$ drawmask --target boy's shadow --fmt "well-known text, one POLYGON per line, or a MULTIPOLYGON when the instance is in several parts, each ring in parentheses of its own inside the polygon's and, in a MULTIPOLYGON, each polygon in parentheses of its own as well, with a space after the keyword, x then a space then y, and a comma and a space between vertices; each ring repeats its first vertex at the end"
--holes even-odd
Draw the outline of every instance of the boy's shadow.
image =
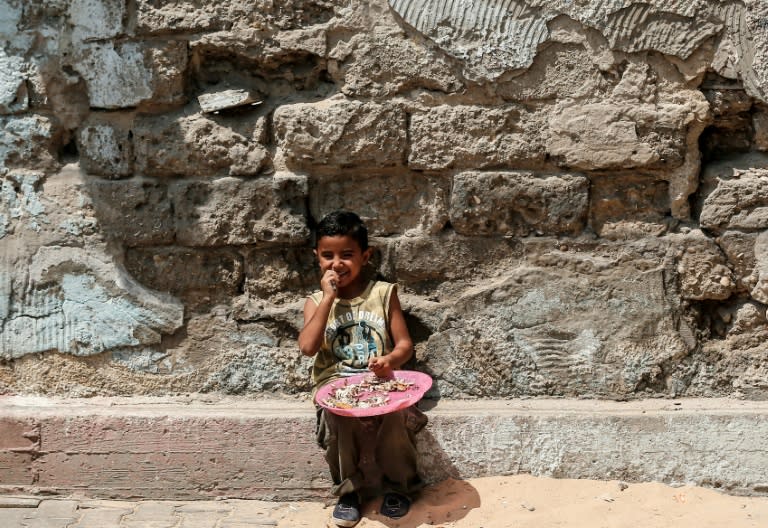
MULTIPOLYGON (((373 527, 379 524, 393 528, 414 528, 427 525, 439 526, 464 518, 471 510, 480 506, 481 500, 478 492, 471 484, 460 478, 460 473, 427 427, 417 435, 420 472, 428 484, 415 498, 408 514, 400 519, 392 519, 382 515, 379 511, 383 498, 377 498, 364 504, 361 512, 363 520, 374 521, 373 527)), ((419 405, 424 411, 434 406, 434 401, 424 400, 419 405)))
POLYGON ((378 512, 383 499, 379 498, 365 503, 361 512, 363 521, 368 520, 393 528, 413 528, 433 525, 438 526, 456 521, 466 516, 471 510, 480 506, 481 502, 480 497, 476 489, 466 481, 451 478, 426 486, 415 499, 408 514, 400 519, 391 519, 378 512))

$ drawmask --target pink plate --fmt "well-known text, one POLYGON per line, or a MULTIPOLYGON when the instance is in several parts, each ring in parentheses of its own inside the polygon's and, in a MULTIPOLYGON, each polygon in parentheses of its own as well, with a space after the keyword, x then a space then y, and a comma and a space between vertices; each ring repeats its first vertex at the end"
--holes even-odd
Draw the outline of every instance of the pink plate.
POLYGON ((366 417, 387 414, 409 407, 419 401, 432 385, 432 380, 429 375, 415 371, 398 370, 393 372, 395 378, 415 383, 405 391, 394 391, 388 393, 389 401, 385 405, 366 408, 334 408, 323 402, 335 390, 350 384, 358 383, 372 373, 363 373, 348 377, 337 379, 321 387, 316 394, 315 399, 316 403, 334 414, 352 417, 366 417))

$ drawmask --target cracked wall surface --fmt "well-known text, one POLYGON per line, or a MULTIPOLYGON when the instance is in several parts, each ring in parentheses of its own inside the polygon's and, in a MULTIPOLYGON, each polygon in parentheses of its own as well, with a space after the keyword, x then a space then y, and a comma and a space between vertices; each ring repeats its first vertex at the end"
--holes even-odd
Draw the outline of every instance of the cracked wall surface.
POLYGON ((768 302, 768 11, 763 1, 555 1, 317 0, 267 1, 0 0, 0 218, 0 392, 66 395, 155 395, 205 391, 244 394, 305 394, 310 363, 297 352, 303 302, 319 281, 310 246, 312 224, 333 208, 354 209, 367 221, 376 251, 373 271, 398 284, 417 353, 411 366, 436 378, 430 395, 463 398, 558 396, 623 399, 653 396, 768 397, 766 306, 768 302))

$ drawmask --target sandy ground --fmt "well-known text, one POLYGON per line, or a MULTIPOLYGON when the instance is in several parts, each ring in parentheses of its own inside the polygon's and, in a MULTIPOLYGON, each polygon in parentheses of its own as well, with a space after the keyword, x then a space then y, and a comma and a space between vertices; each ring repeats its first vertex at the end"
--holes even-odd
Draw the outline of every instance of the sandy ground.
MULTIPOLYGON (((727 495, 714 490, 690 486, 674 487, 656 483, 626 484, 614 481, 552 479, 518 475, 520 476, 473 479, 465 481, 448 480, 427 488, 413 505, 409 515, 399 520, 388 519, 378 514, 379 500, 364 504, 362 521, 356 526, 363 528, 416 528, 420 527, 463 528, 544 528, 557 527, 580 528, 689 528, 716 527, 721 528, 768 527, 768 497, 746 497, 727 495)), ((333 504, 302 503, 288 506, 282 514, 275 512, 284 521, 290 518, 292 526, 336 526, 329 521, 333 504)))

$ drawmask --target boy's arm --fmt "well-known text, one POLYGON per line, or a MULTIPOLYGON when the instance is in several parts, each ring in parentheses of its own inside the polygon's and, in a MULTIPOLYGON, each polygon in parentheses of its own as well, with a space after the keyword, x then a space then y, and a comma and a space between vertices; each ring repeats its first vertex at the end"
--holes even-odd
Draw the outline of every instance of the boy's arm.
POLYGON ((385 377, 391 375, 392 370, 398 369, 413 356, 413 343, 409 334, 400 302, 395 288, 392 293, 390 301, 390 311, 389 315, 390 329, 394 345, 393 349, 389 354, 382 356, 374 357, 369 360, 369 369, 373 371, 378 377, 385 377))
POLYGON ((322 344, 327 320, 332 308, 337 295, 335 282, 339 279, 335 272, 327 270, 321 279, 320 285, 323 293, 323 297, 318 306, 308 297, 304 306, 304 325, 299 335, 298 342, 301 353, 307 356, 314 356, 318 351, 322 344))
POLYGON ((308 297, 304 307, 304 326, 299 335, 298 342, 301 353, 307 356, 314 356, 320 348, 323 340, 326 323, 333 304, 333 299, 325 295, 318 306, 308 297))
POLYGON ((322 342, 327 316, 330 310, 330 306, 323 305, 332 305, 332 302, 327 302, 325 296, 318 306, 309 298, 306 299, 303 312, 304 314, 304 325, 299 335, 298 340, 299 348, 302 354, 308 356, 314 356, 320 348, 322 342), (326 317, 322 318, 322 312, 326 312, 326 317))

